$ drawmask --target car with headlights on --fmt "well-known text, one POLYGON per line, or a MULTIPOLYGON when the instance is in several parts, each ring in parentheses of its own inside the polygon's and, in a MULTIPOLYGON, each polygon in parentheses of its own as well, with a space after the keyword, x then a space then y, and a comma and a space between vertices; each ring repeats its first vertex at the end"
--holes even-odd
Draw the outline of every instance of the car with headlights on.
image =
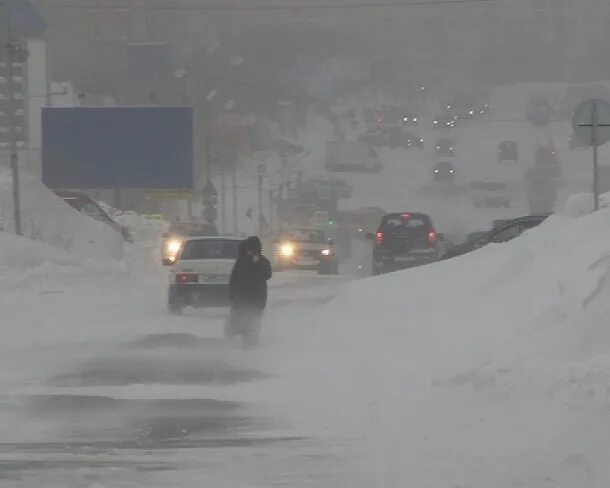
POLYGON ((440 182, 455 183, 455 169, 452 163, 448 161, 441 161, 436 164, 433 168, 432 174, 434 182, 440 182))
POLYGON ((230 237, 217 237, 204 236, 186 238, 182 243, 173 265, 170 269, 170 280, 168 292, 168 311, 173 314, 181 314, 185 307, 193 307, 197 308, 215 306, 229 306, 229 284, 231 272, 238 255, 241 239, 230 237))
POLYGON ((455 141, 451 139, 447 138, 442 138, 437 141, 435 151, 437 156, 443 156, 448 156, 447 157, 455 155, 455 141))
POLYGON ((421 118, 420 113, 410 112, 409 113, 405 113, 402 118, 402 124, 406 126, 414 126, 419 125, 421 118))
POLYGON ((218 236, 218 232, 217 228, 214 224, 198 222, 175 222, 170 225, 169 230, 162 236, 161 247, 161 260, 164 265, 170 265, 174 263, 184 241, 189 237, 202 236, 218 236))
POLYGON ((285 230, 275 242, 274 259, 274 269, 279 271, 289 269, 318 271, 319 274, 339 274, 339 261, 334 240, 327 237, 325 231, 319 228, 293 228, 285 230))
POLYGON ((448 113, 442 113, 433 118, 433 128, 438 129, 450 129, 455 127, 456 123, 456 118, 452 115, 448 113))

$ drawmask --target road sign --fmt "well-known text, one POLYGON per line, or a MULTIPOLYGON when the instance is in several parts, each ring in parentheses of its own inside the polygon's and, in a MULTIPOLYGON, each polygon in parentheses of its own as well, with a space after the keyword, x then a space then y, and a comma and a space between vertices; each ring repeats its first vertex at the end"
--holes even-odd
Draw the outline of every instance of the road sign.
POLYGON ((575 110, 572 122, 573 128, 575 135, 580 142, 589 146, 600 146, 610 141, 610 104, 600 99, 590 99, 580 104, 575 110))
POLYGON ((599 209, 599 174, 598 147, 610 141, 610 104, 600 99, 591 99, 582 103, 576 108, 573 119, 573 127, 575 135, 582 143, 593 147, 593 187, 594 207, 595 211, 599 209))

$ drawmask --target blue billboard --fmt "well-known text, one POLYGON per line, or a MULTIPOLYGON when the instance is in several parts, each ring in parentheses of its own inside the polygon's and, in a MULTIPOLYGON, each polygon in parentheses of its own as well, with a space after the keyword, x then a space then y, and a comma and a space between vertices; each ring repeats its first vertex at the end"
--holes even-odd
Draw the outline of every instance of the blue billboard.
POLYGON ((188 107, 92 107, 58 108, 42 108, 42 177, 44 185, 56 189, 126 189, 131 188, 189 190, 193 188, 193 118, 192 109, 188 107))

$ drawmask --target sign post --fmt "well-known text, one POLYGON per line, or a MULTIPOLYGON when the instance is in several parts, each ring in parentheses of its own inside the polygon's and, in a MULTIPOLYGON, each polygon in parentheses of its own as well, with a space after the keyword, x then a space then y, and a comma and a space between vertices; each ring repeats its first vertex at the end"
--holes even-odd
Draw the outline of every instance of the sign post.
POLYGON ((610 141, 610 104, 600 99, 592 99, 581 103, 575 110, 572 122, 574 133, 577 139, 582 143, 593 148, 593 187, 594 209, 599 210, 599 172, 598 147, 610 141))

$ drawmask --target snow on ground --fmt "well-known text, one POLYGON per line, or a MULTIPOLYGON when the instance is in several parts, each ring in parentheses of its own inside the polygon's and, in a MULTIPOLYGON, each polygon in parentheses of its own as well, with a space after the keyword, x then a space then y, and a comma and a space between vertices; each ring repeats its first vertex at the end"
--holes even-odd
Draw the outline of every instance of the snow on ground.
POLYGON ((355 441, 377 486, 450 486, 541 487, 606 486, 609 474, 606 457, 610 435, 608 385, 610 365, 607 318, 610 289, 610 210, 605 209, 595 214, 575 217, 568 212, 551 217, 544 225, 505 245, 491 245, 475 253, 444 263, 348 284, 334 300, 305 321, 293 318, 293 327, 301 331, 298 341, 274 359, 283 366, 296 417, 309 418, 326 436, 355 441))
MULTIPOLYGON (((23 171, 20 175, 20 191, 22 230, 25 236, 53 245, 80 256, 119 259, 123 256, 123 238, 116 232, 111 230, 108 226, 80 213, 66 204, 43 185, 39 178, 23 171)), ((0 172, 0 210, 3 216, 5 230, 13 229, 13 211, 12 180, 8 171, 5 169, 0 172)))

